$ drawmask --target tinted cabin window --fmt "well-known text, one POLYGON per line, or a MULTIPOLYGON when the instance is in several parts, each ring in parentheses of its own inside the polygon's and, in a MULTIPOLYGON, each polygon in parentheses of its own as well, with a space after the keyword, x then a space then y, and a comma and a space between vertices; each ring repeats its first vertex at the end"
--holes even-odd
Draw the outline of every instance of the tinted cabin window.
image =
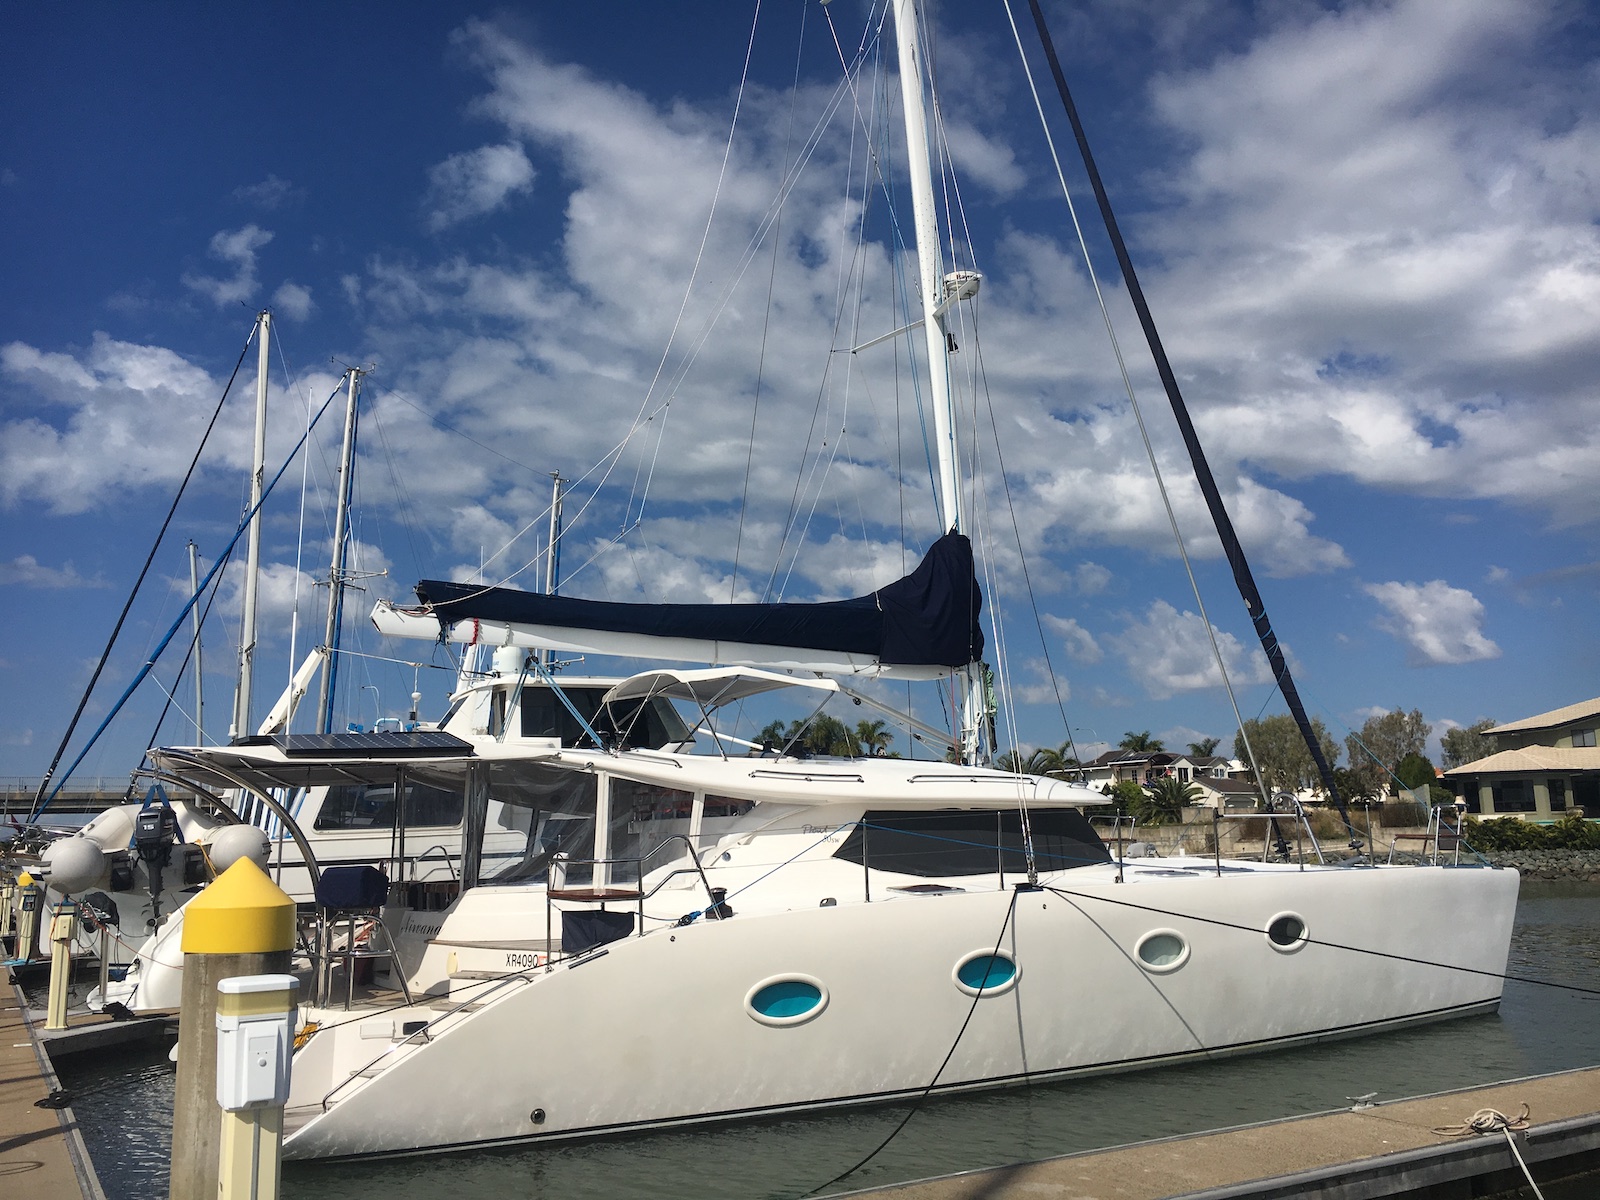
MULTIPOLYGON (((394 788, 392 784, 376 785, 355 784, 331 786, 313 824, 317 830, 354 830, 391 829, 395 823, 394 788)), ((406 787, 406 825, 412 827, 460 825, 464 798, 459 793, 408 780, 406 787)))
MULTIPOLYGON (((624 748, 658 749, 687 739, 688 733, 677 713, 666 700, 616 704, 608 711, 600 705, 604 690, 593 688, 570 688, 564 692, 587 723, 608 742, 620 744, 624 748)), ((521 698, 521 732, 523 737, 559 737, 564 747, 588 743, 587 734, 565 704, 546 688, 524 688, 521 698)))
MULTIPOLYGON (((962 876, 1026 871, 1019 816, 1015 811, 938 810, 917 812, 877 811, 866 813, 863 826, 856 826, 834 856, 860 865, 865 857, 871 868, 925 877, 962 876)), ((1110 860, 1109 852, 1078 810, 1048 809, 1029 813, 1037 865, 1041 871, 1052 872, 1110 860)))

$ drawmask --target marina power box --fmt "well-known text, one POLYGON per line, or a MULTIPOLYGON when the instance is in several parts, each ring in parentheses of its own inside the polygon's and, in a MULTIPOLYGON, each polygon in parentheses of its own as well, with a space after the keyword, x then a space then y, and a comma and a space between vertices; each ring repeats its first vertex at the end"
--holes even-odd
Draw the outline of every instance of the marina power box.
POLYGON ((219 1106, 228 1111, 282 1106, 288 1098, 293 1035, 296 1014, 295 997, 298 981, 291 975, 280 974, 229 978, 220 981, 216 1022, 218 1043, 216 1096, 219 1106))

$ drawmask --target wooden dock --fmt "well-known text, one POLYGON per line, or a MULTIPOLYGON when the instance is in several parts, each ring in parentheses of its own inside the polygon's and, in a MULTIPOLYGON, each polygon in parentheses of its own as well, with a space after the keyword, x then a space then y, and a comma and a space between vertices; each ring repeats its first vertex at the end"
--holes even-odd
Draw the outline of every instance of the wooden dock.
POLYGON ((1434 1130, 1464 1124, 1480 1109, 1494 1109, 1516 1118, 1526 1103, 1530 1111, 1527 1130, 1512 1135, 1539 1186, 1600 1171, 1600 1068, 1590 1068, 1436 1095, 951 1175, 876 1189, 833 1194, 897 1200, 1370 1200, 1381 1197, 1467 1197, 1510 1192, 1526 1183, 1503 1133, 1441 1134, 1434 1130))
POLYGON ((7 969, 0 969, 5 976, 0 986, 0 1178, 6 1195, 58 1198, 81 1197, 85 1200, 106 1200, 71 1108, 39 1107, 38 1101, 48 1101, 61 1088, 44 1047, 43 1030, 30 1018, 25 997, 7 969))

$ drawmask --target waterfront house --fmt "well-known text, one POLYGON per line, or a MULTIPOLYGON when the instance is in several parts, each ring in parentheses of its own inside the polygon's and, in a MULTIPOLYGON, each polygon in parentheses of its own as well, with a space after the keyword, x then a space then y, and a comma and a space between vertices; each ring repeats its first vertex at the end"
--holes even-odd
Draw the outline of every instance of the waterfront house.
POLYGON ((1597 731, 1600 727, 1600 697, 1493 727, 1484 733, 1496 745, 1494 754, 1444 772, 1444 781, 1466 805, 1467 812, 1482 815, 1516 815, 1533 821, 1557 818, 1578 807, 1590 816, 1600 817, 1600 748, 1597 744, 1597 731))

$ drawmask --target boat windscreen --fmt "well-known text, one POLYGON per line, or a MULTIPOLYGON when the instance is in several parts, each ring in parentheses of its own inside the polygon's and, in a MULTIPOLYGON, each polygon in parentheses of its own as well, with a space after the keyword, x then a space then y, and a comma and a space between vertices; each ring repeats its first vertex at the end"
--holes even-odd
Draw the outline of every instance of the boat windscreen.
MULTIPOLYGON (((833 857, 884 871, 926 877, 968 876, 994 873, 1021 874, 1026 871, 1020 816, 1015 810, 952 810, 906 811, 868 811, 833 857)), ((1110 861, 1110 853, 1079 810, 1053 808, 1030 811, 1029 820, 1038 871, 1045 873, 1110 861)))

